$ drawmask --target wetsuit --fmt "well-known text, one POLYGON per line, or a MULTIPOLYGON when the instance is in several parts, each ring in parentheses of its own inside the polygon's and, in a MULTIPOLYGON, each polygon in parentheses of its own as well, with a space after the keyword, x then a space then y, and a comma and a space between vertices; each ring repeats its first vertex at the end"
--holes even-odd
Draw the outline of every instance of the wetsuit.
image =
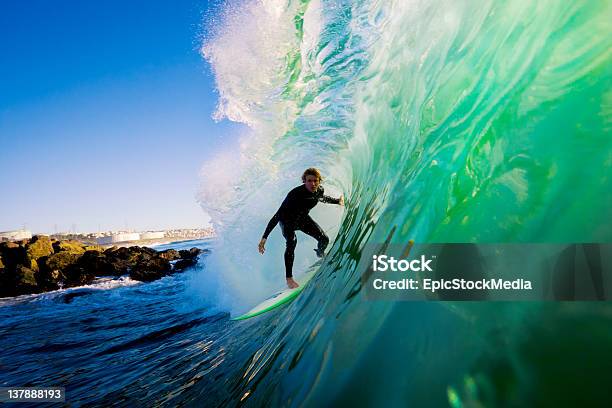
POLYGON ((311 192, 302 184, 289 192, 278 210, 269 222, 262 237, 266 239, 275 226, 280 222, 283 235, 286 241, 286 246, 284 257, 287 278, 292 277, 292 269, 294 258, 294 252, 297 242, 295 231, 299 230, 316 239, 318 243, 317 254, 321 257, 329 242, 329 238, 321 228, 308 214, 311 209, 320 201, 326 203, 340 204, 340 200, 324 195, 324 191, 323 187, 319 187, 315 192, 311 192))

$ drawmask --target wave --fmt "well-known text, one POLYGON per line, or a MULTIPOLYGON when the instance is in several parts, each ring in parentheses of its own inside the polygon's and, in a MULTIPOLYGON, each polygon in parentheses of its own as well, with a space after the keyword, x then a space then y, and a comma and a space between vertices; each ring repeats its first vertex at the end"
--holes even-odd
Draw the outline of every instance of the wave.
MULTIPOLYGON (((326 190, 348 197, 345 212, 319 205, 312 214, 328 231, 333 243, 325 263, 304 293, 275 320, 275 329, 245 371, 240 390, 252 403, 299 401, 379 401, 384 398, 427 402, 425 383, 433 388, 454 382, 486 348, 508 343, 517 346, 522 329, 533 334, 542 320, 552 315, 551 330, 562 330, 563 313, 576 313, 572 307, 506 304, 494 313, 482 305, 365 302, 361 295, 359 261, 366 244, 421 242, 612 242, 612 198, 610 129, 612 114, 612 29, 608 22, 612 2, 567 3, 554 1, 477 2, 400 0, 351 2, 350 1, 246 1, 227 6, 201 50, 213 68, 220 99, 215 116, 247 124, 239 150, 218 156, 205 165, 199 199, 219 234, 216 250, 208 260, 204 287, 214 287, 215 301, 235 311, 253 305, 282 280, 282 236, 272 234, 264 258, 255 251, 262 230, 288 190, 297 184, 304 168, 317 165, 327 177, 326 190), (382 361, 394 380, 367 385, 372 395, 359 390, 359 384, 368 384, 367 374, 382 361), (425 374, 414 372, 424 360, 429 361, 425 374), (392 391, 408 385, 412 396, 392 391), (384 357, 394 352, 400 357, 390 362, 384 357), (530 315, 530 326, 520 319, 530 315), (265 373, 282 371, 284 377, 265 373)), ((309 241, 299 242, 295 269, 304 270, 314 261, 309 241)), ((596 318, 598 310, 581 308, 580 313, 596 318)))
MULTIPOLYGON (((278 263, 271 271, 254 249, 265 224, 289 189, 298 184, 302 169, 313 165, 322 168, 332 192, 347 195, 347 206, 333 251, 359 250, 366 242, 383 242, 395 225, 394 242, 527 242, 610 241, 612 230, 600 221, 611 216, 610 137, 611 42, 606 18, 611 5, 516 2, 510 4, 406 1, 332 2, 245 1, 225 8, 220 22, 201 49, 213 69, 220 98, 216 116, 249 125, 238 152, 222 154, 205 165, 199 199, 222 236, 216 258, 225 274, 226 289, 251 302, 262 293, 264 287, 241 290, 245 276, 268 287, 281 273, 278 263)), ((317 208, 322 223, 336 235, 339 214, 326 215, 317 208)), ((277 259, 284 242, 277 234, 273 251, 263 259, 277 259)))

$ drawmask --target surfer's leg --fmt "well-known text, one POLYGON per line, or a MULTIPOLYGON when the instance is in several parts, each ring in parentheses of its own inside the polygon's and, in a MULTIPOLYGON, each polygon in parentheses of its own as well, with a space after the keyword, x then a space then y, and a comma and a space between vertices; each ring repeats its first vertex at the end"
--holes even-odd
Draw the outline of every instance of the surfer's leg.
POLYGON ((306 216, 300 224, 298 229, 317 240, 318 246, 316 251, 318 256, 322 257, 325 250, 329 243, 329 239, 323 230, 310 216, 306 216))
POLYGON ((286 247, 284 255, 284 259, 286 272, 286 278, 292 278, 292 268, 294 260, 294 253, 297 242, 295 231, 292 227, 281 223, 281 227, 283 235, 286 241, 286 247))

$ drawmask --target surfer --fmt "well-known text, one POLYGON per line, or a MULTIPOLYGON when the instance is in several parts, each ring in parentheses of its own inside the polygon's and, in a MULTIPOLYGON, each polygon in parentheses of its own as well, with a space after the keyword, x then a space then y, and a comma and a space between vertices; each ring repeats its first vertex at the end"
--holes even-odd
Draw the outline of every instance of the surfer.
POLYGON ((302 175, 303 184, 293 189, 289 192, 279 208, 269 222, 257 248, 262 255, 265 251, 265 244, 268 236, 279 222, 286 242, 286 247, 284 255, 286 274, 286 280, 288 287, 292 289, 299 286, 292 276, 292 268, 294 260, 294 253, 297 242, 295 231, 299 230, 316 239, 318 243, 316 251, 317 257, 323 257, 325 249, 330 240, 320 226, 307 214, 319 201, 333 204, 344 205, 344 199, 342 195, 337 199, 324 195, 324 189, 320 185, 322 181, 321 173, 315 168, 307 168, 302 175))

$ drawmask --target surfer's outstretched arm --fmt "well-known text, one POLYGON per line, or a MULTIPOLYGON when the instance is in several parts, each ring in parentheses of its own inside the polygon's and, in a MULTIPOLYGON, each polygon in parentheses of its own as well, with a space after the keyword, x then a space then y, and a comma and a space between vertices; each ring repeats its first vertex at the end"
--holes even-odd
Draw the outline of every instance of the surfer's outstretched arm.
POLYGON ((276 226, 278 223, 280 218, 279 216, 279 212, 278 210, 270 220, 259 243, 258 248, 259 251, 262 255, 265 251, 265 243, 267 239, 267 238, 271 232, 276 226))
POLYGON ((343 206, 344 204, 344 198, 342 194, 339 198, 334 198, 330 196, 324 195, 322 195, 320 201, 324 203, 328 203, 335 204, 343 206))

